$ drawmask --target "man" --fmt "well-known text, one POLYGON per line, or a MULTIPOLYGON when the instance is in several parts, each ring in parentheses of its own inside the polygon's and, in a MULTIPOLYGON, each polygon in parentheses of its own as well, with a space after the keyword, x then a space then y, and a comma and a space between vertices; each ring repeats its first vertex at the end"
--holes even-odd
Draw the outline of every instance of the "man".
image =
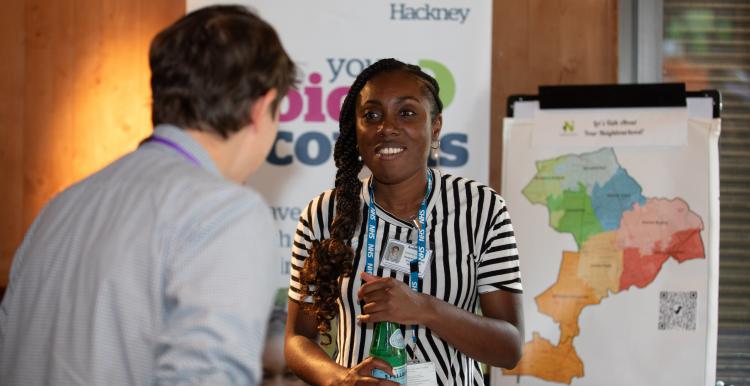
POLYGON ((216 6, 192 12, 156 36, 151 45, 150 56, 154 133, 136 150, 61 193, 39 214, 14 257, 10 283, 0 309, 0 378, 2 385, 38 385, 255 384, 260 380, 262 346, 276 286, 277 263, 273 258, 270 211, 257 193, 241 185, 263 161, 276 135, 279 101, 294 82, 295 69, 271 26, 242 7, 216 6))

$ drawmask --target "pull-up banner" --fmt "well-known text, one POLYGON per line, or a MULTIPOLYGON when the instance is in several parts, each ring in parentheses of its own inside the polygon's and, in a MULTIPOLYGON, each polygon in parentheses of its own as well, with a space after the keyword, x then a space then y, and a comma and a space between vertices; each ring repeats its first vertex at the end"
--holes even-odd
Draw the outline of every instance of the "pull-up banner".
MULTIPOLYGON (((288 94, 281 107, 281 123, 275 143, 265 163, 248 184, 262 193, 271 206, 278 225, 277 236, 279 263, 279 285, 288 286, 289 258, 295 227, 301 211, 312 198, 326 189, 332 188, 335 174, 333 158, 334 141, 338 133, 338 117, 341 104, 353 80, 365 67, 379 59, 391 57, 420 66, 438 80, 444 105, 439 166, 448 173, 456 174, 487 183, 489 174, 489 121, 492 2, 479 0, 385 1, 346 0, 306 1, 282 0, 247 0, 230 2, 246 5, 274 26, 289 54, 302 71, 299 87, 288 94)), ((208 0, 187 0, 187 11, 220 2, 208 0)))

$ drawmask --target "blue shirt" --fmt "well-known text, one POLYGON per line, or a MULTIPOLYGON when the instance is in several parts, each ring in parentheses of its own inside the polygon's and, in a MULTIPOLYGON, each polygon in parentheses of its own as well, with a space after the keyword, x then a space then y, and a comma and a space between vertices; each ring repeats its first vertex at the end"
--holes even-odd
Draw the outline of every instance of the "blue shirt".
POLYGON ((35 220, 13 260, 10 283, 0 308, 0 382, 4 385, 40 385, 257 384, 262 373, 260 360, 278 272, 272 245, 272 219, 267 206, 256 192, 224 179, 204 149, 186 133, 171 125, 156 126, 154 134, 177 144, 201 163, 197 165, 174 148, 150 141, 95 174, 70 187, 53 199, 35 220))

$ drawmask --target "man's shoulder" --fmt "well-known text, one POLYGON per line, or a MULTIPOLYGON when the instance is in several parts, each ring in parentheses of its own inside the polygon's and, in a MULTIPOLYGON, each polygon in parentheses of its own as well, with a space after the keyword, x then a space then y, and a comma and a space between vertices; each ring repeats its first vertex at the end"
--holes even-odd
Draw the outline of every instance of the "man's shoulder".
MULTIPOLYGON (((239 203, 261 205, 265 204, 262 198, 255 190, 228 180, 207 170, 187 162, 180 158, 166 158, 157 153, 142 156, 134 152, 132 164, 125 167, 123 171, 113 171, 132 179, 135 186, 144 185, 144 190, 153 190, 159 194, 192 202, 218 202, 227 201, 239 203)), ((124 159, 124 163, 129 161, 124 159)))
POLYGON ((118 202, 118 205, 132 205, 140 207, 151 207, 161 214, 170 218, 184 218, 209 215, 213 212, 232 210, 245 213, 259 208, 267 211, 267 205, 259 193, 249 187, 227 180, 208 171, 179 159, 161 157, 136 151, 126 155, 93 174, 66 189, 51 201, 51 205, 69 205, 73 203, 94 200, 105 202, 118 202))

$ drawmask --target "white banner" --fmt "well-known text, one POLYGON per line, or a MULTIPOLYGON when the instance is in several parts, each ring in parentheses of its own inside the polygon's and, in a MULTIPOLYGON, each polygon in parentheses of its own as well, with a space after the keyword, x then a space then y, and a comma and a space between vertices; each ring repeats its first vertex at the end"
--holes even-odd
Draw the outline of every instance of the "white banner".
MULTIPOLYGON (((303 72, 299 90, 292 90, 282 105, 282 121, 276 142, 263 167, 251 178, 250 185, 262 193, 272 207, 274 216, 278 223, 277 240, 280 270, 279 286, 288 287, 290 250, 300 212, 313 197, 333 186, 335 169, 332 157, 334 142, 338 132, 338 113, 349 86, 362 69, 379 59, 389 57, 419 65, 438 79, 444 104, 440 167, 448 172, 488 183, 489 169, 489 122, 492 2, 480 0, 383 1, 351 0, 304 1, 299 0, 247 0, 236 2, 254 9, 277 30, 286 49, 303 72)), ((219 2, 208 0, 187 0, 187 11, 219 2)))

